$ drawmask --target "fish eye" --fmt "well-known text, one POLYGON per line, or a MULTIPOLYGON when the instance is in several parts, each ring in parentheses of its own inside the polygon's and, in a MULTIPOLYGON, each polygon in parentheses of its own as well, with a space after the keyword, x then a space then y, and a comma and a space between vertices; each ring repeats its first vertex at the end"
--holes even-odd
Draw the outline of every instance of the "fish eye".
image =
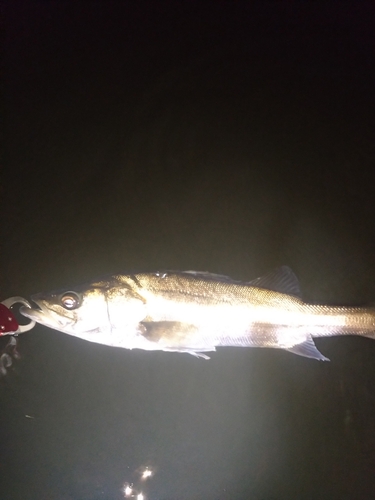
POLYGON ((65 309, 70 310, 74 310, 78 308, 81 304, 81 299, 79 295, 77 293, 73 292, 66 292, 61 296, 60 300, 61 304, 65 309))

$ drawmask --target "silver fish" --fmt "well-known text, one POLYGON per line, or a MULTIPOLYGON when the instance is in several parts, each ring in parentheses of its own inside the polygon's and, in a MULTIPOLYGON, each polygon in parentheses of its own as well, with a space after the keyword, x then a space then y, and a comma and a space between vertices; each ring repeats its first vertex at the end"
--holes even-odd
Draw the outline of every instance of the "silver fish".
POLYGON ((32 295, 33 307, 22 307, 20 311, 25 316, 43 325, 89 341, 122 348, 184 352, 208 359, 206 352, 215 351, 217 346, 263 347, 284 349, 303 356, 320 360, 328 360, 315 346, 312 338, 340 335, 357 335, 375 338, 375 308, 339 307, 309 304, 302 301, 298 280, 289 267, 284 266, 264 276, 249 282, 239 282, 225 276, 191 271, 179 272, 171 271, 125 275, 115 275, 76 288, 32 295))

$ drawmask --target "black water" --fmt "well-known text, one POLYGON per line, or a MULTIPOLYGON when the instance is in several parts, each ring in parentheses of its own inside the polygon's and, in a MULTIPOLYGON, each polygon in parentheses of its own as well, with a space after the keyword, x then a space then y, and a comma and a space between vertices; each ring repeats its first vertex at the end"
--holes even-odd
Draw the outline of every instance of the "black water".
MULTIPOLYGON (((15 3, 4 9, 4 104, 5 128, 1 182, 1 299, 58 288, 119 270, 195 269, 211 271, 247 280, 287 263, 299 277, 306 300, 332 304, 367 304, 375 302, 375 147, 375 93, 374 10, 371 4, 273 3, 254 8, 240 3, 143 2, 15 3)), ((85 342, 39 326, 19 339, 20 358, 0 381, 0 497, 9 500, 27 499, 88 500, 124 498, 126 483, 148 500, 305 499, 369 499, 375 495, 375 341, 354 338, 319 340, 319 348, 332 362, 320 363, 284 352, 250 349, 220 349, 209 362, 186 355, 119 350, 85 342), (147 466, 155 474, 142 482, 141 475, 147 466)))

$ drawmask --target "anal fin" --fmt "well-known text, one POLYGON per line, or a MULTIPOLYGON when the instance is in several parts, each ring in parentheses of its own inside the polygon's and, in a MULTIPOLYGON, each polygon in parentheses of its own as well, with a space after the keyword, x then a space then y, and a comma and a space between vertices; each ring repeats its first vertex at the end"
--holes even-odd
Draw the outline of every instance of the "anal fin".
POLYGON ((331 361, 322 354, 321 354, 315 345, 313 339, 310 337, 304 342, 296 345, 292 347, 287 349, 289 351, 295 354, 306 357, 323 361, 331 361))

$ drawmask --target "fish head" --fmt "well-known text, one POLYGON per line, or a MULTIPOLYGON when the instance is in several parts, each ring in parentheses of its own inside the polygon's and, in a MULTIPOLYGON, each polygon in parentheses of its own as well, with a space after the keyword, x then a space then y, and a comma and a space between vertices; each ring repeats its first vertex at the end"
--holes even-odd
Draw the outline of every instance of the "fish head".
POLYGON ((117 331, 121 328, 125 330, 136 326, 144 317, 144 302, 127 286, 112 280, 107 280, 62 290, 36 294, 30 297, 31 307, 23 307, 19 310, 23 315, 45 326, 87 340, 112 345, 111 336, 112 332, 117 331))
POLYGON ((19 310, 23 315, 45 326, 73 335, 79 336, 80 333, 86 333, 95 329, 108 326, 108 318, 106 298, 101 288, 93 286, 94 287, 79 287, 45 293, 39 293, 31 296, 31 307, 23 307, 19 310))
POLYGON ((20 310, 21 314, 40 324, 82 339, 113 346, 130 347, 134 346, 134 337, 139 336, 140 328, 140 323, 146 315, 146 308, 145 299, 138 294, 133 281, 123 276, 119 275, 110 277, 102 281, 98 281, 72 288, 44 293, 39 293, 31 297, 31 307, 23 306, 20 310))

